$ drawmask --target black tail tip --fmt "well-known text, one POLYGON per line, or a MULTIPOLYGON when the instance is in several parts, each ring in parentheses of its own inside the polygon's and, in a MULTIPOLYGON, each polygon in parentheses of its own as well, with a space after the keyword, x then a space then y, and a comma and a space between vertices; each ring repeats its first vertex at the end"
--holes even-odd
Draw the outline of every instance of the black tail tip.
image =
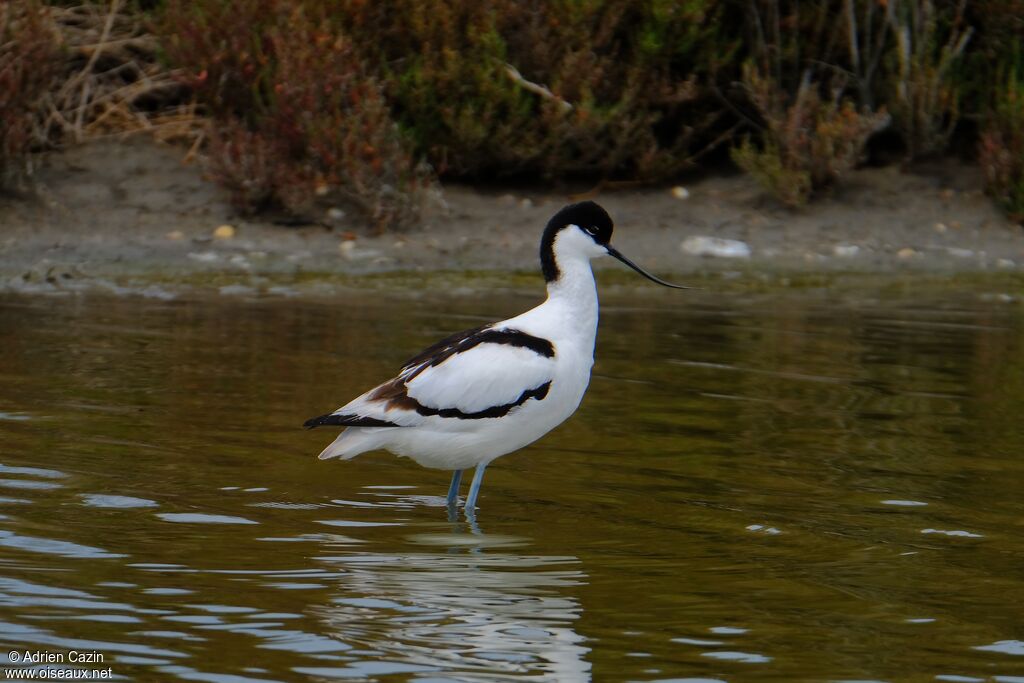
POLYGON ((394 423, 376 418, 347 414, 342 414, 332 413, 312 418, 306 421, 303 425, 306 429, 312 429, 316 427, 326 425, 348 427, 394 427, 399 426, 394 423))
POLYGON ((303 423, 303 427, 308 430, 312 429, 325 424, 325 418, 331 417, 328 415, 324 415, 322 416, 315 417, 307 420, 303 423))

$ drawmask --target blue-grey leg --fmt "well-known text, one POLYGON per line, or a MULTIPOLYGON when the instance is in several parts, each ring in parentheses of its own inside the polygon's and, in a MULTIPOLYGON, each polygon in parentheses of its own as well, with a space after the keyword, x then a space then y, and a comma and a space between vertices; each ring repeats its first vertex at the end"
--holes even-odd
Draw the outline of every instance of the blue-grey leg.
POLYGON ((447 496, 447 503, 449 507, 453 507, 457 504, 459 491, 463 470, 454 470, 451 481, 450 487, 447 496))
POLYGON ((485 469, 488 464, 482 463, 476 467, 474 475, 468 495, 464 505, 464 510, 467 516, 471 516, 475 515, 476 502, 478 497, 485 469))
POLYGON ((451 481, 447 497, 447 510, 449 522, 456 522, 458 518, 458 510, 457 506, 458 502, 459 491, 463 470, 454 470, 451 481))

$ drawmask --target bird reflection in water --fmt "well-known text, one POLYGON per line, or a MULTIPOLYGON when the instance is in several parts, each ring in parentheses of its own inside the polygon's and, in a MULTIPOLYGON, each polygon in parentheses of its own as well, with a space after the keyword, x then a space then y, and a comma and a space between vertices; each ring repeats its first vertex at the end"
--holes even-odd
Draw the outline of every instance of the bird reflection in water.
POLYGON ((418 671, 452 675, 464 680, 503 674, 529 674, 536 680, 567 681, 588 680, 591 666, 586 657, 590 649, 573 627, 583 611, 574 593, 587 579, 574 556, 520 554, 510 549, 527 545, 528 539, 483 534, 477 525, 454 527, 452 533, 425 533, 409 537, 410 544, 445 549, 441 552, 413 552, 398 554, 352 554, 318 558, 336 570, 343 570, 338 596, 318 614, 338 639, 373 653, 374 662, 394 663, 391 671, 418 671))

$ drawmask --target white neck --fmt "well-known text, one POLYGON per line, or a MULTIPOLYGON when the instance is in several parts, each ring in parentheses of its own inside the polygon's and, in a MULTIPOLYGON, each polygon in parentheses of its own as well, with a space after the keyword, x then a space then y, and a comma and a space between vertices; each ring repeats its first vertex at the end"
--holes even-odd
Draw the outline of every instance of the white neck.
POLYGON ((548 296, 544 307, 559 309, 558 315, 564 326, 567 321, 570 332, 592 348, 598 321, 598 301, 596 285, 589 257, 581 254, 560 254, 558 260, 559 277, 547 285, 548 296))
POLYGON ((576 349, 576 359, 592 359, 598 321, 598 302, 596 284, 589 260, 607 254, 606 249, 598 245, 578 227, 570 225, 559 231, 546 253, 542 244, 542 264, 546 276, 555 275, 547 284, 547 298, 544 303, 506 322, 511 327, 552 340, 558 345, 567 345, 576 349))

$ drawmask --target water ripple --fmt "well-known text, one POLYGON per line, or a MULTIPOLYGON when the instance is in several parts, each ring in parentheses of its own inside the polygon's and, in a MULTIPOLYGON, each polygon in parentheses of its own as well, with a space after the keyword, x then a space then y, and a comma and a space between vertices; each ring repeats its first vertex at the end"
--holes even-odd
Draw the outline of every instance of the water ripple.
POLYGON ((225 515, 201 513, 161 513, 156 516, 165 521, 179 523, 202 524, 230 524, 253 525, 258 524, 258 522, 241 517, 225 515))
POLYGON ((973 649, 1017 656, 1024 656, 1024 641, 1016 640, 1001 640, 988 645, 980 646, 975 646, 973 649))
POLYGON ((104 494, 80 494, 83 500, 83 504, 91 507, 123 509, 132 508, 157 507, 159 504, 155 501, 146 499, 127 496, 104 494))
POLYGON ((0 547, 5 547, 52 555, 82 559, 110 559, 127 557, 122 554, 112 553, 102 549, 65 541, 27 536, 4 530, 0 530, 0 547))
POLYGON ((0 474, 18 474, 54 479, 67 477, 68 475, 63 472, 56 470, 33 467, 11 466, 0 464, 0 474))
POLYGON ((89 650, 107 653, 121 653, 172 658, 188 656, 181 652, 139 644, 60 637, 45 629, 8 621, 0 621, 0 630, 6 642, 43 646, 52 646, 59 649, 85 651, 89 650))

